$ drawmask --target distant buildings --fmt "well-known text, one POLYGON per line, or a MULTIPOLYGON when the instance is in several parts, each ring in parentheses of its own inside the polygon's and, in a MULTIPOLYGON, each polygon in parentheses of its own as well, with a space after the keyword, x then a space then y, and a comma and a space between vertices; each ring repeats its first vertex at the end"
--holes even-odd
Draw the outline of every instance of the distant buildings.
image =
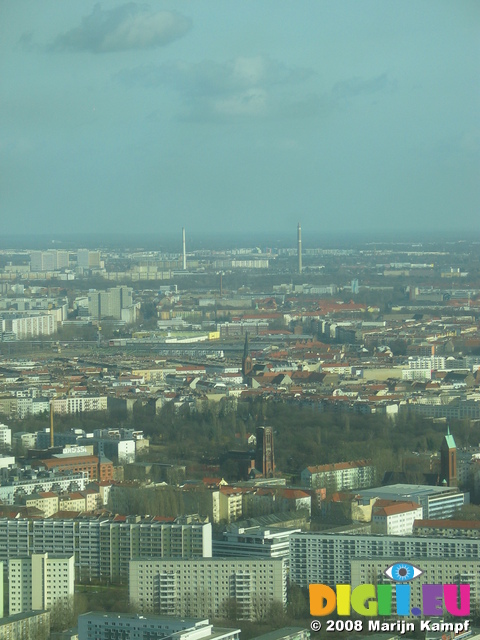
POLYGON ((129 323, 135 321, 134 312, 132 294, 132 289, 125 286, 120 286, 103 291, 90 291, 88 295, 88 310, 89 316, 95 319, 111 318, 117 320, 123 320, 129 323))

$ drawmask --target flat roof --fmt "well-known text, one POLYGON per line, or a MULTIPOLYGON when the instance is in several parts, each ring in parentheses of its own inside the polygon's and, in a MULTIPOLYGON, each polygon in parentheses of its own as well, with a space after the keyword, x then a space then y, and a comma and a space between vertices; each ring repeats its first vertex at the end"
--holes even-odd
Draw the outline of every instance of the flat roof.
POLYGON ((378 498, 394 500, 400 499, 406 500, 411 499, 415 500, 424 497, 431 497, 443 495, 463 493, 459 491, 456 487, 450 487, 423 485, 397 484, 361 490, 354 492, 358 495, 365 498, 378 498))

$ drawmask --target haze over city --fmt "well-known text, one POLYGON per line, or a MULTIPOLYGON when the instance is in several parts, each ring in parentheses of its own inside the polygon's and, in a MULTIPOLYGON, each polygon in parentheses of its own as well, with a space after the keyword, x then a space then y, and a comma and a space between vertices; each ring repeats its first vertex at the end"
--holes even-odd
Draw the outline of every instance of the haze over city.
POLYGON ((296 220, 302 220, 306 247, 310 237, 342 232, 394 238, 397 232, 467 235, 478 229, 480 112, 478 82, 480 8, 477 2, 302 2, 180 2, 132 3, 83 1, 79 2, 3 2, 0 11, 0 71, 2 79, 0 113, 0 202, 3 234, 134 234, 172 234, 185 225, 191 237, 244 232, 293 237, 296 220))

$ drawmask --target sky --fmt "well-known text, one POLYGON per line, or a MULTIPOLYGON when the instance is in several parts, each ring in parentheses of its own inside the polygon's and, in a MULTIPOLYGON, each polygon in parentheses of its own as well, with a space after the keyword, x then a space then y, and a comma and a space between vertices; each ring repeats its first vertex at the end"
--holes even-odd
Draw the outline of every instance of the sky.
POLYGON ((0 234, 143 234, 152 237, 181 232, 184 225, 188 235, 291 235, 295 243, 297 221, 302 225, 304 247, 314 237, 346 233, 379 238, 435 233, 450 237, 480 235, 480 4, 475 0, 236 0, 183 0, 140 2, 73 0, 0 0, 0 234))

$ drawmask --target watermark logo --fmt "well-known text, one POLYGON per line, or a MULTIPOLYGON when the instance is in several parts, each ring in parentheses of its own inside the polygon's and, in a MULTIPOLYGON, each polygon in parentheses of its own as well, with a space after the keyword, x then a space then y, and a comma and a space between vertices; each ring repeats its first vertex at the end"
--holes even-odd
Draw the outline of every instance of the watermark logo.
POLYGON ((411 608, 411 587, 409 583, 424 573, 421 569, 409 563, 399 562, 387 568, 384 573, 395 584, 362 584, 354 588, 348 584, 337 584, 335 590, 324 584, 313 584, 309 585, 310 603, 310 612, 312 616, 319 617, 328 616, 336 610, 338 616, 350 616, 354 612, 361 616, 371 617, 376 616, 389 616, 393 614, 400 616, 422 616, 426 617, 441 616, 445 610, 453 616, 465 617, 470 615, 470 584, 422 584, 422 602, 411 608))

